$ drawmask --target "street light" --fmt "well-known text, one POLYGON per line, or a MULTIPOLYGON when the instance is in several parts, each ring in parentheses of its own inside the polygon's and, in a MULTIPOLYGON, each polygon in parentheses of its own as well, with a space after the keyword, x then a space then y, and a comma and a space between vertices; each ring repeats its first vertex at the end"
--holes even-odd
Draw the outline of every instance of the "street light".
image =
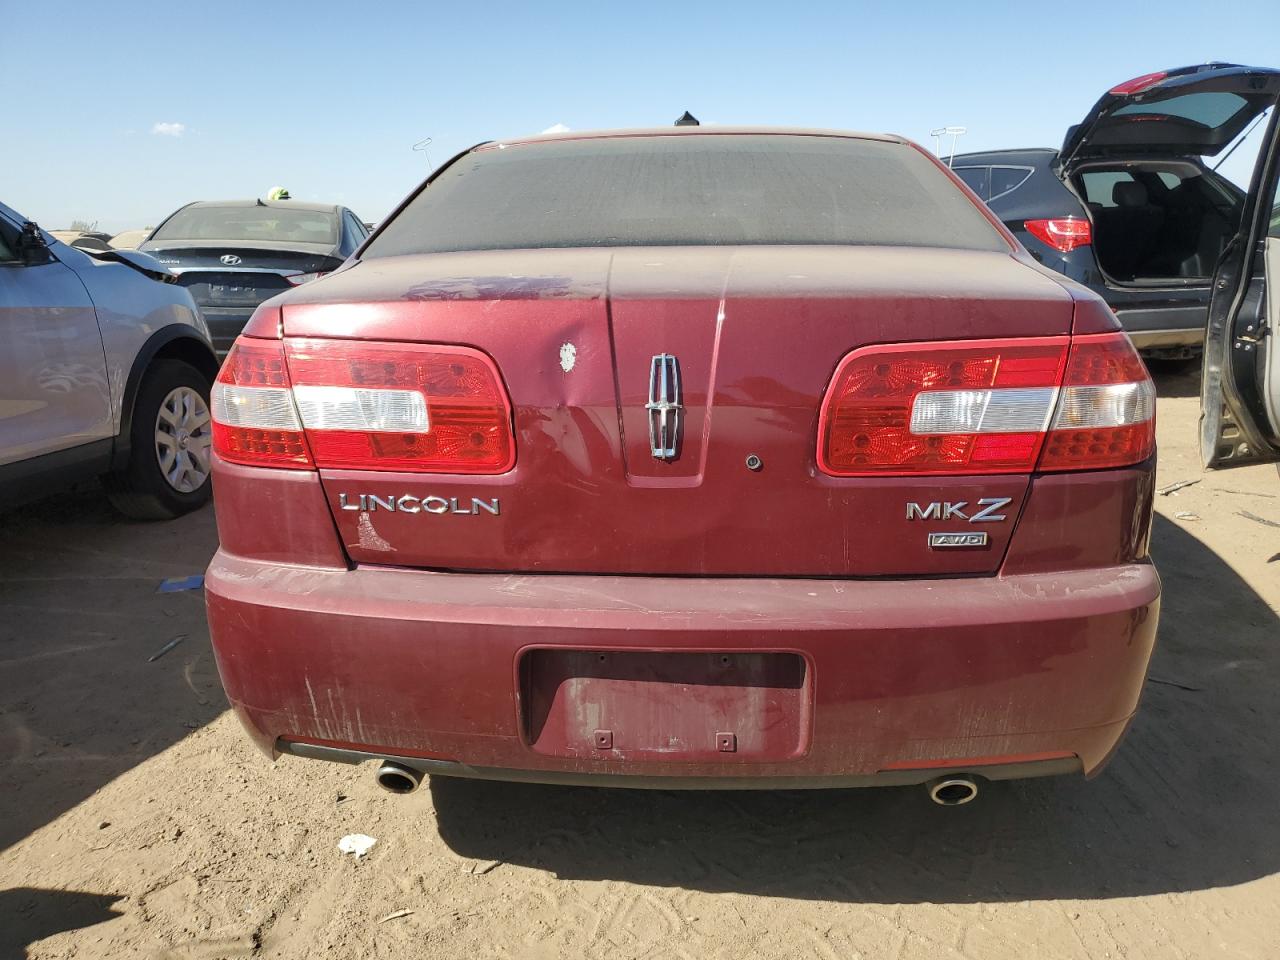
POLYGON ((950 154, 948 160, 948 167, 951 167, 955 154, 958 137, 967 133, 967 128, 963 126, 946 126, 940 128, 936 128, 930 132, 930 136, 935 137, 935 151, 937 156, 941 157, 941 140, 944 135, 952 137, 950 154))
POLYGON ((432 169, 430 158, 427 149, 433 142, 431 137, 426 137, 413 145, 412 150, 416 152, 422 152, 427 162, 428 170, 432 169))

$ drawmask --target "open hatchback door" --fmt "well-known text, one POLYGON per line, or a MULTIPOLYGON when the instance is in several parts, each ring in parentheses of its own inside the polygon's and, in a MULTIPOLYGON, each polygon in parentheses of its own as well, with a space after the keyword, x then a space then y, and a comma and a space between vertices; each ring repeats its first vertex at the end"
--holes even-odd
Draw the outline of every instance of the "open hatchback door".
MULTIPOLYGON (((1255 169, 1238 233, 1225 251, 1214 280, 1205 345, 1201 392, 1201 453, 1204 466, 1211 467, 1280 460, 1280 354, 1275 333, 1280 322, 1280 129, 1273 109, 1255 169)), ((1276 99, 1274 82, 1261 83, 1274 106, 1276 99)))
POLYGON ((1080 124, 1069 128, 1059 158, 1064 170, 1077 163, 1125 156, 1212 157, 1222 152, 1259 116, 1273 104, 1280 89, 1280 70, 1229 64, 1213 63, 1148 74, 1118 85, 1103 95, 1080 124))

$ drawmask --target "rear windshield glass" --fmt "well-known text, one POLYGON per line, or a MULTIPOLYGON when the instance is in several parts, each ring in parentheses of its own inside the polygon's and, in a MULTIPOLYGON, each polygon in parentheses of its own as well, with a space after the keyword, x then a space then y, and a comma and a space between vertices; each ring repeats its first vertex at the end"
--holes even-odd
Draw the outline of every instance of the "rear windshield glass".
POLYGON ((1130 104, 1116 110, 1114 115, 1165 115, 1188 120, 1210 127, 1220 126, 1240 112, 1249 103, 1242 96, 1228 92, 1198 92, 1155 102, 1130 104))
POLYGON ((924 155, 903 144, 842 137, 732 134, 598 138, 482 148, 455 161, 386 225, 364 253, 365 257, 471 250, 563 247, 762 244, 891 245, 1004 251, 1009 248, 974 203, 924 155))
POLYGON ((289 209, 276 206, 200 206, 184 208, 176 213, 158 229, 152 239, 238 241, 285 241, 326 244, 337 244, 337 219, 335 214, 301 209, 289 209))

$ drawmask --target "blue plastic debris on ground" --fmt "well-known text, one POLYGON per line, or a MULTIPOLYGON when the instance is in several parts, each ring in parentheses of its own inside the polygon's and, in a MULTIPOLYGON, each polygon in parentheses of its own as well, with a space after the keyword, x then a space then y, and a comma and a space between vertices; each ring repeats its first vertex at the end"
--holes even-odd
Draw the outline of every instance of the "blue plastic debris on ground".
POLYGON ((158 593, 166 593, 202 589, 204 580, 204 575, 193 575, 188 577, 174 578, 169 578, 161 582, 157 590, 158 593))

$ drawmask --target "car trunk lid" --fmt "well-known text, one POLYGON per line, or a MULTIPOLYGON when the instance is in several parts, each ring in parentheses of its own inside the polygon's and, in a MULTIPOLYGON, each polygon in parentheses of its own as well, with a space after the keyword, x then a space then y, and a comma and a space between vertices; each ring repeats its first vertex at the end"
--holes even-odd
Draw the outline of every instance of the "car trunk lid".
POLYGON ((1073 302, 1062 286, 1005 253, 872 247, 710 247, 497 251, 383 258, 362 263, 296 292, 282 309, 285 340, 315 337, 457 345, 482 350, 495 362, 513 402, 516 466, 497 477, 322 468, 322 479, 336 525, 353 562, 452 570, 625 574, 872 577, 992 574, 1001 562, 1029 482, 1028 475, 835 477, 818 470, 816 452, 821 401, 842 356, 867 344, 1064 335, 1070 332, 1073 302), (664 356, 678 363, 681 427, 673 456, 659 450, 664 356), (988 533, 978 549, 932 549, 928 533, 988 533), (970 523, 978 502, 999 503, 994 522, 970 523))

